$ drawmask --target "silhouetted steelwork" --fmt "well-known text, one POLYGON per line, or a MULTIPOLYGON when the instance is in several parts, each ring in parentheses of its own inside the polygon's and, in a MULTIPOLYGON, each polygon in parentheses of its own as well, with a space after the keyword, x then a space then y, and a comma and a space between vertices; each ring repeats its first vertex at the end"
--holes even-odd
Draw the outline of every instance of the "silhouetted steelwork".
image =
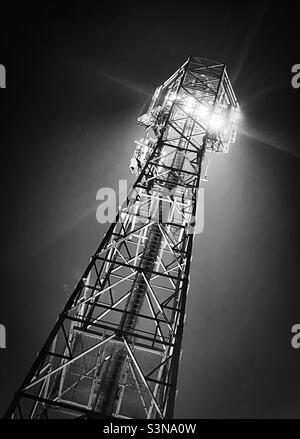
POLYGON ((197 231, 197 208, 198 190, 202 180, 207 180, 207 172, 214 153, 228 152, 228 146, 235 141, 239 107, 228 78, 224 64, 191 56, 187 61, 172 77, 156 90, 147 113, 138 118, 138 123, 146 129, 145 138, 139 140, 130 164, 130 170, 138 176, 125 202, 96 252, 93 256, 40 353, 7 412, 5 417, 30 418, 84 417, 151 418, 173 418, 178 369, 180 357, 194 236, 197 231))

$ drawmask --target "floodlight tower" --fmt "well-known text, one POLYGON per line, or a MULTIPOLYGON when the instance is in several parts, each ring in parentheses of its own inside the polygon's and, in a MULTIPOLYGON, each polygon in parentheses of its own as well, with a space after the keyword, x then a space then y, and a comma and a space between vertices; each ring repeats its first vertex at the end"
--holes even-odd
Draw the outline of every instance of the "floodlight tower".
POLYGON ((6 417, 23 418, 70 418, 74 417, 163 419, 173 417, 179 363, 180 359, 194 237, 197 232, 197 208, 198 190, 202 181, 207 180, 207 172, 214 153, 227 153, 230 144, 235 141, 239 107, 223 63, 191 56, 155 93, 147 112, 138 118, 138 123, 146 129, 145 137, 136 142, 137 146, 130 163, 130 168, 137 178, 117 216, 88 265, 37 358, 6 413, 6 417))

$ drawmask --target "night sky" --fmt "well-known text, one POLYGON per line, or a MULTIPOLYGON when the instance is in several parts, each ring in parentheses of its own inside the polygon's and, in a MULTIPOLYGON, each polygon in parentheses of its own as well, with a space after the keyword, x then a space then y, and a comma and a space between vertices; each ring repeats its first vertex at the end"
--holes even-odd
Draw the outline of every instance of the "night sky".
POLYGON ((0 321, 7 328, 7 350, 0 350, 0 415, 4 412, 50 331, 56 319, 107 228, 96 222, 96 192, 103 187, 118 189, 118 179, 133 180, 128 167, 135 139, 144 133, 135 123, 143 105, 160 85, 191 55, 226 62, 243 114, 243 121, 236 144, 231 147, 230 154, 215 159, 205 191, 205 230, 195 241, 183 350, 178 383, 179 390, 175 413, 177 418, 300 418, 300 352, 291 348, 291 327, 300 321, 299 264, 299 128, 300 90, 291 88, 292 66, 300 63, 299 35, 295 2, 286 2, 283 7, 272 1, 232 2, 100 2, 49 2, 47 6, 15 7, 0 12, 1 42, 0 61, 7 69, 7 89, 0 92, 2 106, 1 151, 1 273, 0 321))

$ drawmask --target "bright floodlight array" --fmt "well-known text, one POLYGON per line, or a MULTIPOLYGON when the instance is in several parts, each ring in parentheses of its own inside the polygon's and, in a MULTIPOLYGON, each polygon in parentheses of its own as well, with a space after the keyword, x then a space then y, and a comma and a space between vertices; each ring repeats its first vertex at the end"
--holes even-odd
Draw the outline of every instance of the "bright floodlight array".
MULTIPOLYGON (((219 109, 214 109, 210 107, 211 102, 202 103, 192 96, 188 96, 173 96, 173 102, 176 98, 179 101, 183 110, 184 111, 195 118, 203 122, 206 126, 208 131, 212 133, 218 133, 226 127, 227 121, 226 115, 222 114, 219 109)), ((236 109, 230 116, 231 121, 237 122, 241 117, 239 109, 236 109)))

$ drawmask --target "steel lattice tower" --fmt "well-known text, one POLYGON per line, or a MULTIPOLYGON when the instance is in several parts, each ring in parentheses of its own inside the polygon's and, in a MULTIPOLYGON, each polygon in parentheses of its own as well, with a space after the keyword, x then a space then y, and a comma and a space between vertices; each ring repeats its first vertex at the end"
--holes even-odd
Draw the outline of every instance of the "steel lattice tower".
POLYGON ((5 416, 17 418, 63 418, 76 417, 165 419, 173 417, 191 263, 197 213, 198 190, 202 180, 207 180, 207 171, 214 153, 224 153, 235 140, 239 107, 230 83, 224 64, 191 56, 178 71, 156 91, 147 112, 137 120, 146 130, 145 138, 139 140, 129 168, 138 176, 117 216, 91 260, 32 367, 17 393, 5 416))

